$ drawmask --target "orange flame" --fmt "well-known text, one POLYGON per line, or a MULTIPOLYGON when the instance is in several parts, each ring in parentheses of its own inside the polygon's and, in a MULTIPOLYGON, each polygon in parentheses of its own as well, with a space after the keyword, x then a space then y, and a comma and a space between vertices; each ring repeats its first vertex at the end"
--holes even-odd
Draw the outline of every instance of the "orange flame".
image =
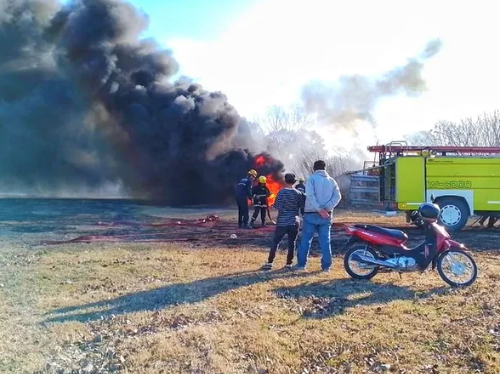
POLYGON ((282 188, 282 184, 278 181, 274 180, 272 175, 268 175, 266 176, 267 180, 267 188, 270 190, 271 194, 268 199, 268 205, 271 206, 274 204, 276 198, 278 193, 282 188))
POLYGON ((259 155, 261 156, 258 156, 255 160, 256 167, 258 168, 264 165, 266 161, 265 157, 263 155, 259 155))
MULTIPOLYGON (((283 183, 279 181, 274 179, 273 174, 266 175, 267 182, 266 185, 269 190, 271 194, 268 199, 268 206, 272 206, 274 203, 278 193, 283 187, 283 183)), ((265 166, 268 161, 265 155, 260 155, 254 159, 255 164, 255 168, 259 171, 263 166, 265 166)))

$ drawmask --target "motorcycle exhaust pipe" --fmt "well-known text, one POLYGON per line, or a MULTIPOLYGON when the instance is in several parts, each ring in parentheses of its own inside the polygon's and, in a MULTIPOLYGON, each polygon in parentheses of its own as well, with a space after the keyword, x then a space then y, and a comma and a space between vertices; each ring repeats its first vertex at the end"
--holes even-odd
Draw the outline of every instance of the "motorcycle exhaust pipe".
POLYGON ((357 254, 352 255, 352 260, 360 262, 368 263, 368 264, 381 266, 386 267, 393 269, 397 269, 397 268, 394 264, 381 260, 376 259, 369 257, 357 254))

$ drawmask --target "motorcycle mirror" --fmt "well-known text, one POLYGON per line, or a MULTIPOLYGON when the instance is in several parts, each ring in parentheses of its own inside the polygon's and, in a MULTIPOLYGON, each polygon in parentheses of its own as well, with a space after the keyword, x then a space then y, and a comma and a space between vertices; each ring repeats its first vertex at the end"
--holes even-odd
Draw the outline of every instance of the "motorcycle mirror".
POLYGON ((430 199, 433 204, 435 200, 435 198, 434 194, 431 194, 430 199))

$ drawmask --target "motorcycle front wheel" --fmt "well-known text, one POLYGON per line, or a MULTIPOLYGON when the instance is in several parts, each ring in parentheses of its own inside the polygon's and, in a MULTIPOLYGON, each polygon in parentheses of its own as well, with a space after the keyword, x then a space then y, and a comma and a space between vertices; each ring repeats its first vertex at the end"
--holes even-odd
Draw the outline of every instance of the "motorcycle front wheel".
POLYGON ((468 254, 460 250, 454 249, 449 250, 439 257, 437 264, 437 269, 440 276, 446 283, 453 287, 466 287, 472 285, 476 280, 478 273, 477 265, 472 257, 468 254))
POLYGON ((361 255, 375 259, 378 259, 377 253, 373 249, 368 246, 362 245, 357 245, 350 248, 346 253, 344 257, 344 266, 347 273, 354 279, 362 280, 361 279, 367 280, 372 278, 379 272, 379 267, 375 265, 371 265, 359 262, 352 259, 353 255, 356 254, 361 255))

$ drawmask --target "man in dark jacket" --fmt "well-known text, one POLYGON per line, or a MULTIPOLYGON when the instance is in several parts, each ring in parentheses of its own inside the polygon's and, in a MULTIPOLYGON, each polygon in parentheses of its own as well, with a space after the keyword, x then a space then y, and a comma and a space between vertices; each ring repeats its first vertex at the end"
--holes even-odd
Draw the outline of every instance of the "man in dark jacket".
POLYGON ((258 186, 253 187, 252 191, 254 208, 255 208, 253 215, 251 220, 250 227, 254 228, 254 224, 260 212, 261 217, 262 227, 266 226, 265 225, 268 202, 268 198, 270 195, 270 191, 266 185, 268 179, 264 176, 260 176, 258 179, 258 186))
POLYGON ((248 200, 252 198, 252 188, 253 182, 257 176, 257 172, 253 169, 248 172, 247 176, 239 181, 235 188, 235 197, 238 207, 238 224, 239 228, 250 228, 248 225, 249 217, 249 213, 248 200))
POLYGON ((304 183, 304 179, 300 177, 299 182, 294 188, 303 194, 302 202, 302 206, 300 210, 301 215, 304 216, 304 211, 305 199, 306 189, 304 183))

